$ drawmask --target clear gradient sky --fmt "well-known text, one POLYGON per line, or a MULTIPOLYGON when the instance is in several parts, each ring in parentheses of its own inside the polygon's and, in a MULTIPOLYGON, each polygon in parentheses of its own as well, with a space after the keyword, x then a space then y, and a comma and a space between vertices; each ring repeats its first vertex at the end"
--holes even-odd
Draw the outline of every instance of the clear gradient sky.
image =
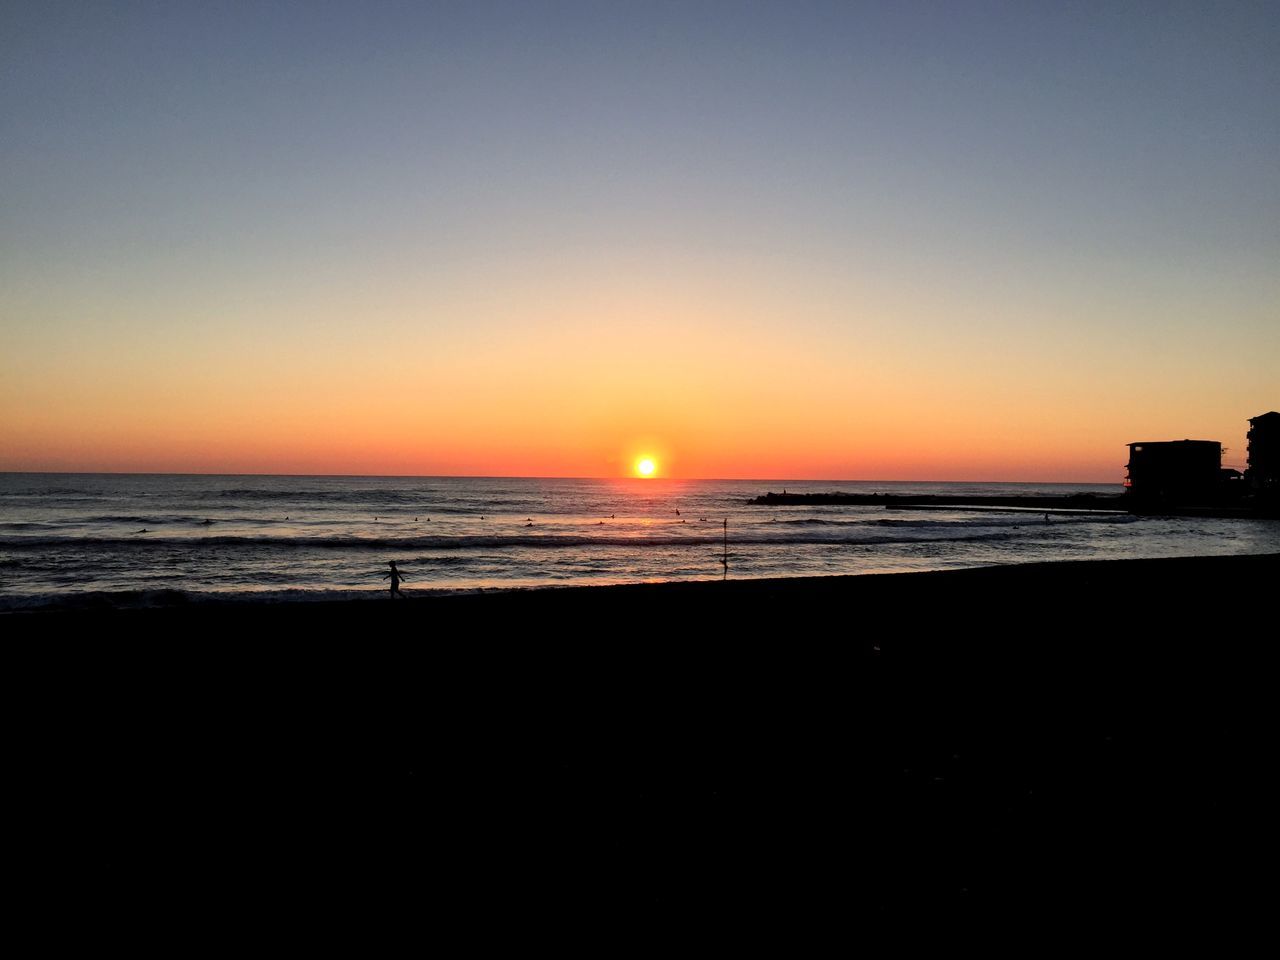
POLYGON ((148 471, 612 476, 650 452, 666 476, 1120 481, 1129 440, 1221 439, 1242 464, 1246 418, 1280 406, 1280 3, 678 2, 22 3, 0 2, 0 470, 148 471))

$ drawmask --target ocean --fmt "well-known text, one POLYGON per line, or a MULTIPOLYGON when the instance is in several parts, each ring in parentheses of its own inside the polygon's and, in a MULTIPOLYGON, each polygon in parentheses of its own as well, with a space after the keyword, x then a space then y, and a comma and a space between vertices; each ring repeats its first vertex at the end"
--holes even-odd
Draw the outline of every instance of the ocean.
POLYGON ((1040 513, 896 510, 870 506, 756 506, 746 501, 770 491, 1050 496, 1079 492, 1119 493, 1120 485, 802 481, 35 474, 0 474, 0 611, 55 605, 143 606, 232 596, 265 600, 344 599, 386 589, 388 561, 397 561, 406 593, 722 578, 727 535, 728 577, 735 579, 933 570, 1024 562, 1280 552, 1280 521, 1052 514, 1047 525, 1040 513))

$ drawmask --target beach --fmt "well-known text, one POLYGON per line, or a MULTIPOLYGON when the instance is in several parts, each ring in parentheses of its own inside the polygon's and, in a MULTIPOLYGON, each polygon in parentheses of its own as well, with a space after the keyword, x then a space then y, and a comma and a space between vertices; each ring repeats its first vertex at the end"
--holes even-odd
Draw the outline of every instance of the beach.
POLYGON ((457 918, 504 912, 678 919, 768 912, 774 916, 886 913, 926 904, 963 910, 1132 912, 1145 906, 1250 896, 1226 868, 1259 828, 1258 758, 1269 755, 1262 718, 1270 644, 1242 624, 1239 611, 1269 603, 1280 555, 1026 565, 920 574, 573 588, 314 603, 182 604, 166 608, 9 614, 2 619, 24 719, 19 739, 25 795, 45 823, 52 848, 85 859, 88 882, 175 872, 197 885, 371 898, 387 904, 424 897, 457 918))

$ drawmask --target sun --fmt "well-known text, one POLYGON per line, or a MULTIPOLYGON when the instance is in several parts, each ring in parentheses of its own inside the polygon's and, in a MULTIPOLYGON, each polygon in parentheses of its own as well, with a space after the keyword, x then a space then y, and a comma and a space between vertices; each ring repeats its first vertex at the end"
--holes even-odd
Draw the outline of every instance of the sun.
POLYGON ((637 461, 635 469, 638 475, 645 478, 652 477, 656 471, 656 465, 653 459, 648 457, 644 457, 637 461))

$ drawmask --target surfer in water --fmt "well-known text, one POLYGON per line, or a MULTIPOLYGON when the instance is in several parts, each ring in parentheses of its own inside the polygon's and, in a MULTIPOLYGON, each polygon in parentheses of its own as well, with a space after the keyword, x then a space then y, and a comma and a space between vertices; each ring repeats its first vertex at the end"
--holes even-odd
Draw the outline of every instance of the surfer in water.
POLYGON ((390 578, 390 595, 393 600, 398 596, 402 596, 399 587, 401 580, 405 579, 398 569, 395 561, 389 561, 390 570, 382 579, 390 578))

